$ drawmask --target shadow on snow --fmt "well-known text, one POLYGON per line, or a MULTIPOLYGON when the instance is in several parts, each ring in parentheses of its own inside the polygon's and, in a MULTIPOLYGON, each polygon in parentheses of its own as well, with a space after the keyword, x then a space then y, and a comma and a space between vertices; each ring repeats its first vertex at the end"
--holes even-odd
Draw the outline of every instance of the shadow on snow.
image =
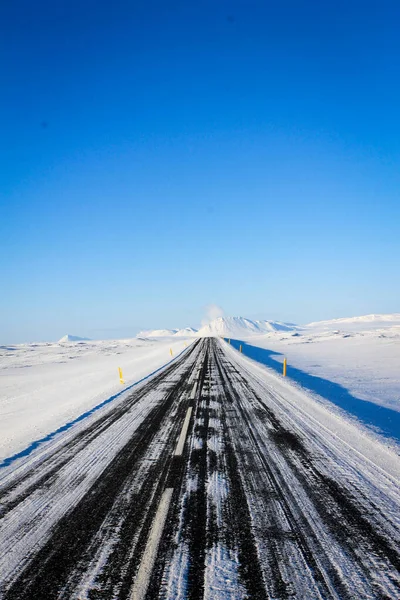
MULTIPOLYGON (((343 386, 326 379, 312 375, 288 364, 286 376, 304 387, 328 400, 359 419, 363 424, 378 430, 383 435, 400 441, 400 412, 358 398, 350 394, 348 390, 343 386)), ((282 362, 274 358, 274 356, 283 356, 283 354, 275 351, 254 346, 242 341, 231 339, 231 343, 237 350, 242 344, 244 355, 269 367, 282 374, 282 362)))

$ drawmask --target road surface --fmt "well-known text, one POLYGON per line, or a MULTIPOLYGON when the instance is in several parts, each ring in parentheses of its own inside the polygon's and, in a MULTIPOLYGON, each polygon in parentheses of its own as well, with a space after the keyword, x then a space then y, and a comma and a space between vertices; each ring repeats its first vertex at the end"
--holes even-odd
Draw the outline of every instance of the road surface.
POLYGON ((222 340, 207 338, 198 341, 159 374, 14 466, 0 471, 0 598, 7 600, 214 599, 391 599, 400 598, 400 489, 392 470, 374 460, 374 441, 366 439, 367 455, 341 438, 340 431, 332 431, 288 398, 273 384, 278 376, 256 374, 245 360, 222 340))

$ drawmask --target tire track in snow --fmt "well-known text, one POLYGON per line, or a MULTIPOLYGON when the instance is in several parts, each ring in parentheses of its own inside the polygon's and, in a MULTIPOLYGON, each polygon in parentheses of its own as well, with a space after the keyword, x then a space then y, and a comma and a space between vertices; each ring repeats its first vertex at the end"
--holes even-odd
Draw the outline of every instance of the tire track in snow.
POLYGON ((184 599, 196 600, 218 598, 252 598, 265 599, 266 594, 258 559, 254 537, 251 530, 251 519, 232 448, 226 423, 225 408, 221 395, 215 393, 219 375, 216 371, 213 341, 206 339, 205 343, 209 349, 209 357, 205 363, 201 378, 200 392, 196 403, 195 418, 185 474, 179 499, 169 533, 169 543, 163 571, 151 597, 171 600, 184 599), (174 537, 173 533, 176 525, 178 530, 174 537))

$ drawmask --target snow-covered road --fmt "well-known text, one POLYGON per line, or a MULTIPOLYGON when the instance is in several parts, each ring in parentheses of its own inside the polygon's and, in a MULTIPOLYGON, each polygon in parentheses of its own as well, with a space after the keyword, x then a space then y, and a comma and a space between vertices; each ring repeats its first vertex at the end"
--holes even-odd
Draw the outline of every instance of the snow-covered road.
POLYGON ((223 341, 208 337, 197 342, 159 373, 17 463, 0 471, 0 597, 6 599, 179 599, 274 598, 394 599, 400 597, 400 513, 399 458, 394 451, 274 374, 242 356, 223 341))

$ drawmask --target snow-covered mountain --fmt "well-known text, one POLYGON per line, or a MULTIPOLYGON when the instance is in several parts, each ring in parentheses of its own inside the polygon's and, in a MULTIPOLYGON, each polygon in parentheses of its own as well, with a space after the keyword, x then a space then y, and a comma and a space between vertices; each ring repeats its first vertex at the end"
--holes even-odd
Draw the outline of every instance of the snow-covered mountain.
POLYGON ((310 323, 305 327, 307 328, 323 330, 347 330, 352 331, 369 330, 390 327, 400 326, 400 313, 393 313, 389 314, 372 314, 361 316, 341 318, 310 323))
POLYGON ((136 338, 144 338, 167 337, 173 336, 176 337, 192 337, 197 335, 197 330, 191 327, 187 327, 182 329, 176 330, 178 329, 170 329, 148 330, 142 331, 137 334, 136 338))
POLYGON ((142 331, 137 334, 136 338, 177 337, 222 337, 236 339, 241 339, 251 336, 279 332, 300 332, 307 333, 333 331, 337 330, 352 331, 374 330, 386 327, 400 327, 400 313, 392 314, 376 314, 347 318, 342 318, 310 323, 304 326, 300 326, 292 323, 268 320, 253 320, 243 317, 219 317, 197 330, 191 327, 180 329, 167 329, 142 331))
POLYGON ((192 337, 197 336, 198 333, 196 329, 191 327, 187 327, 177 331, 174 335, 174 336, 181 337, 192 337))
POLYGON ((68 334, 67 334, 61 338, 58 342, 59 343, 70 342, 89 341, 91 340, 88 338, 76 336, 68 334))
POLYGON ((298 329, 296 325, 288 323, 277 322, 268 320, 259 320, 255 321, 242 317, 219 317, 200 329, 196 334, 201 337, 210 337, 219 336, 231 338, 239 338, 262 334, 275 331, 290 331, 298 329))
POLYGON ((136 336, 136 338, 145 338, 162 337, 166 337, 176 335, 179 331, 175 329, 160 329, 158 330, 147 330, 139 332, 136 336))
POLYGON ((189 327, 178 330, 172 330, 168 329, 162 330, 153 330, 143 331, 137 334, 136 338, 147 338, 173 336, 176 337, 221 337, 236 338, 240 339, 246 337, 279 331, 292 331, 300 328, 293 324, 267 320, 259 320, 255 321, 242 317, 218 317, 197 331, 195 328, 189 327))

